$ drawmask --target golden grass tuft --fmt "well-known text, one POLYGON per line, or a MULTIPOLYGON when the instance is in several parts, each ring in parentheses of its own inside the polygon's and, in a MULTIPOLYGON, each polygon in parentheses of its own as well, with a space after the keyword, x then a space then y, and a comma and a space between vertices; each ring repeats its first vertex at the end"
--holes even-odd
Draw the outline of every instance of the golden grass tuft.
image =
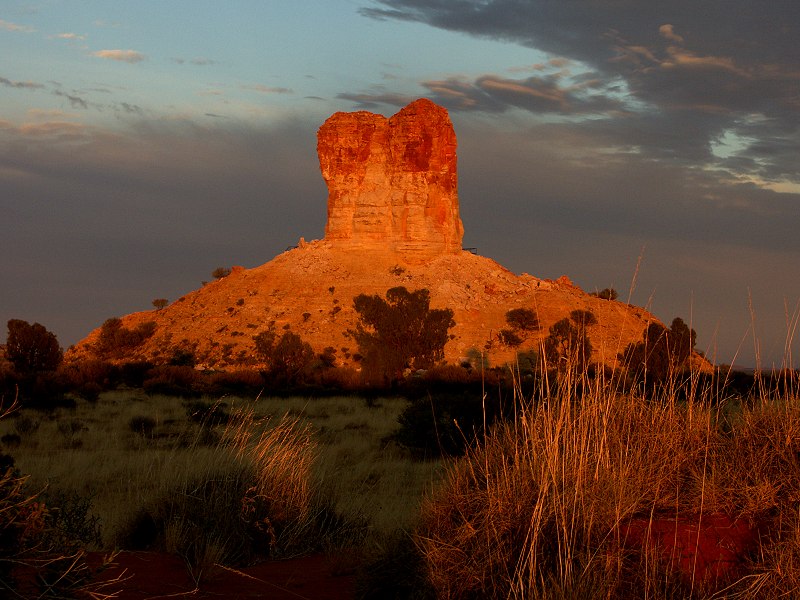
POLYGON ((657 598, 714 597, 775 597, 800 593, 800 533, 797 506, 800 499, 800 406, 796 389, 775 400, 763 396, 751 407, 728 407, 716 390, 698 387, 691 376, 649 395, 623 390, 612 381, 573 373, 562 377, 556 392, 537 403, 521 402, 516 420, 499 425, 475 448, 448 470, 445 483, 424 500, 415 539, 424 558, 428 580, 441 598, 657 598), (762 539, 761 557, 753 556, 742 580, 731 582, 710 582, 684 578, 645 544, 642 551, 632 551, 623 538, 624 524, 633 518, 653 519, 717 513, 769 524, 769 538, 762 539))

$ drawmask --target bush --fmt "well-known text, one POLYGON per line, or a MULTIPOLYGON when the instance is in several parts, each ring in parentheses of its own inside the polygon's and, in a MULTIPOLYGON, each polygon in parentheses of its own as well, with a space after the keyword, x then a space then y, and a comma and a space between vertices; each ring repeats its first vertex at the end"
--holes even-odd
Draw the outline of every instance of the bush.
POLYGON ((223 267, 218 267, 212 271, 212 277, 216 279, 221 279, 226 277, 231 274, 231 269, 223 267))
POLYGON ((259 395, 264 389, 265 384, 264 379, 260 373, 250 370, 237 370, 235 371, 221 372, 215 373, 209 376, 208 387, 209 394, 217 396, 228 394, 240 396, 249 396, 254 397, 259 395))
POLYGON ((284 419, 264 429, 264 423, 255 418, 252 412, 244 411, 232 416, 215 452, 216 461, 203 476, 176 482, 174 488, 147 506, 134 517, 122 538, 123 548, 164 550, 184 556, 198 580, 212 564, 239 565, 250 563, 257 557, 280 557, 320 549, 322 544, 320 515, 327 514, 313 492, 311 485, 311 468, 316 452, 310 429, 291 419, 284 419))
POLYGON ((631 382, 641 382, 651 386, 667 381, 675 381, 675 376, 686 368, 696 342, 696 332, 688 327, 682 319, 675 317, 669 329, 658 323, 651 323, 646 329, 643 335, 643 341, 629 345, 619 357, 627 369, 631 382))
MULTIPOLYGON (((79 496, 52 492, 44 496, 26 489, 26 478, 15 469, 13 459, 3 454, 0 458, 0 595, 11 598, 44 597, 60 598, 75 597, 113 597, 119 591, 112 589, 116 582, 106 583, 94 581, 98 569, 89 567, 85 548, 88 544, 99 544, 100 532, 98 522, 90 513, 90 500, 79 496)), ((0 418, 8 416, 9 412, 0 405, 0 418)))
POLYGON ((191 367, 183 366, 162 365, 151 369, 142 385, 145 392, 149 394, 159 394, 183 397, 191 397, 198 396, 201 392, 203 383, 201 374, 191 367))
POLYGON ((356 328, 348 332, 358 344, 360 353, 363 357, 363 369, 369 378, 376 382, 387 383, 401 379, 406 369, 416 370, 426 369, 443 360, 449 329, 454 326, 453 311, 449 309, 430 309, 430 294, 426 288, 410 292, 405 287, 396 287, 387 290, 385 299, 377 295, 370 296, 362 294, 354 298, 354 308, 360 318, 356 328))
POLYGON ((316 359, 313 348, 298 335, 287 330, 278 338, 274 328, 270 326, 270 329, 260 333, 254 337, 256 355, 267 364, 266 376, 275 384, 285 386, 294 384, 302 380, 308 373, 316 359))
POLYGON ((544 355, 548 367, 553 368, 560 372, 573 371, 579 373, 585 373, 590 362, 592 351, 592 346, 588 336, 587 328, 597 323, 596 317, 590 311, 572 310, 568 318, 560 320, 550 327, 549 334, 544 343, 544 355))
POLYGON ((152 321, 141 323, 133 329, 129 329, 123 326, 122 320, 118 318, 109 318, 102 324, 96 349, 100 355, 110 358, 119 358, 142 344, 154 334, 156 329, 156 323, 152 321))
POLYGON ((513 330, 527 332, 536 331, 542 328, 539 323, 538 317, 534 311, 526 308, 518 308, 510 310, 506 313, 506 322, 513 330))
POLYGON ((452 389, 452 384, 447 385, 452 391, 440 390, 414 399, 398 418, 399 428, 391 438, 402 446, 411 450, 414 456, 419 459, 434 458, 442 456, 462 456, 470 446, 483 437, 486 427, 490 427, 506 413, 501 396, 483 398, 480 383, 452 389))
POLYGON ((55 335, 38 323, 31 324, 25 321, 17 319, 12 319, 7 322, 8 332, 6 346, 6 357, 13 365, 16 372, 23 377, 43 372, 56 370, 63 358, 63 352, 55 335))
POLYGON ((99 397, 99 393, 105 390, 110 389, 115 386, 115 368, 108 362, 95 359, 86 359, 61 366, 58 373, 67 390, 72 391, 80 397, 89 401, 95 401, 99 397))
POLYGON ((613 288, 604 288, 604 289, 592 294, 601 299, 610 300, 615 300, 619 297, 617 291, 613 288))

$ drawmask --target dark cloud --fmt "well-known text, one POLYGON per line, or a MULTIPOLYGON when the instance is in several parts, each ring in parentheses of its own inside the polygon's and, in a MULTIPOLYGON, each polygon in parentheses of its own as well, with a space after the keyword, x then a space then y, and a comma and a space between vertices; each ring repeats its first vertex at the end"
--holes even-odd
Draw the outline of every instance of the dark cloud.
POLYGON ((22 89, 40 89, 44 87, 43 84, 27 81, 23 82, 19 81, 13 81, 8 79, 4 77, 0 77, 0 85, 13 88, 22 89))
POLYGON ((353 103, 355 108, 361 110, 373 110, 378 108, 383 105, 387 105, 400 108, 412 102, 415 98, 409 95, 377 92, 378 93, 342 93, 337 95, 337 99, 346 100, 353 103))
MULTIPOLYGON (((752 297, 764 346, 761 358, 779 362, 784 352, 786 303, 791 314, 800 296, 800 281, 792 273, 800 262, 800 238, 793 232, 800 228, 800 194, 780 194, 753 184, 734 179, 725 171, 696 168, 631 152, 605 151, 610 141, 607 132, 579 126, 567 127, 548 124, 525 127, 512 132, 496 130, 492 125, 478 126, 459 114, 453 116, 459 136, 459 191, 466 244, 517 272, 528 272, 540 277, 556 278, 565 274, 588 291, 614 286, 625 299, 635 277, 636 285, 631 299, 636 305, 649 306, 663 321, 678 316, 693 320, 700 335, 700 348, 715 348, 715 357, 722 362, 731 362, 752 321, 747 304, 752 297)), ((752 336, 736 359, 745 364, 755 364, 752 336)))
MULTIPOLYGON (((76 95, 72 94, 57 89, 52 92, 54 95, 66 98, 69 102, 72 108, 78 108, 86 110, 91 106, 85 99, 76 95)), ((96 107, 98 105, 92 105, 96 107)))
POLYGON ((426 81, 421 84, 431 92, 431 99, 455 110, 473 110, 493 112, 500 111, 513 107, 540 114, 552 113, 571 114, 605 113, 610 111, 624 109, 622 103, 600 93, 595 88, 595 80, 587 79, 583 82, 571 84, 563 81, 563 75, 555 74, 544 77, 531 77, 524 79, 513 79, 491 75, 485 75, 472 82, 452 78, 442 81, 426 81))
POLYGON ((0 279, 4 280, 0 303, 0 323, 14 317, 42 323, 56 332, 63 344, 74 343, 108 317, 151 308, 150 301, 158 296, 175 299, 210 279, 213 268, 238 264, 251 268, 269 260, 303 236, 308 240, 323 236, 327 194, 316 162, 315 124, 286 123, 276 128, 255 128, 229 120, 207 120, 207 126, 186 122, 136 120, 124 134, 75 126, 71 139, 64 137, 66 124, 43 124, 35 131, 28 127, 0 128, 0 244, 0 255, 15 258, 0 262, 0 279))
POLYGON ((178 57, 173 57, 172 61, 179 65, 189 64, 197 66, 207 66, 216 64, 216 61, 211 59, 200 57, 189 59, 182 58, 178 57))
POLYGON ((800 141, 797 124, 800 120, 800 43, 800 4, 791 0, 757 3, 746 0, 711 0, 699 4, 689 0, 674 0, 668 3, 643 3, 632 0, 602 0, 580 3, 531 0, 377 0, 360 12, 374 19, 414 21, 457 32, 520 44, 584 65, 597 87, 575 93, 560 77, 548 76, 515 81, 490 74, 471 82, 456 78, 421 84, 450 109, 498 112, 513 107, 536 113, 606 113, 625 107, 618 117, 612 115, 596 127, 613 131, 622 147, 638 146, 651 156, 687 161, 709 156, 714 141, 727 134, 739 137, 741 161, 725 161, 727 167, 749 167, 747 173, 771 180, 796 179, 800 141))

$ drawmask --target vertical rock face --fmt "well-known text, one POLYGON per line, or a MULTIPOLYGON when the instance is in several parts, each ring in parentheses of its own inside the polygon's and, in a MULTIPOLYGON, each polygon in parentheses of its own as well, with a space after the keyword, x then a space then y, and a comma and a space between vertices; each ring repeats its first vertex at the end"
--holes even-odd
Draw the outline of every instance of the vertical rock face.
POLYGON ((441 254, 460 252, 463 234, 457 197, 456 136, 446 110, 424 98, 410 104, 389 119, 369 112, 335 113, 318 130, 318 152, 322 175, 328 187, 328 216, 325 238, 338 247, 395 252, 408 261, 423 261, 441 254))

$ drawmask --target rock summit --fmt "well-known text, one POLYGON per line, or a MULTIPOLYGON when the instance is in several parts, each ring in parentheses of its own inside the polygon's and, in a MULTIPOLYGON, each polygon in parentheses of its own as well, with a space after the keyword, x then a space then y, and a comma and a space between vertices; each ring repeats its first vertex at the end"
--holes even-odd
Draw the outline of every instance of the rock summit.
POLYGON ((400 255, 410 262, 420 262, 441 254, 453 254, 461 251, 463 228, 459 213, 457 186, 456 136, 447 110, 426 99, 420 99, 408 105, 390 118, 364 111, 334 114, 319 128, 317 147, 322 175, 328 186, 328 215, 325 238, 333 247, 387 252, 400 255))

